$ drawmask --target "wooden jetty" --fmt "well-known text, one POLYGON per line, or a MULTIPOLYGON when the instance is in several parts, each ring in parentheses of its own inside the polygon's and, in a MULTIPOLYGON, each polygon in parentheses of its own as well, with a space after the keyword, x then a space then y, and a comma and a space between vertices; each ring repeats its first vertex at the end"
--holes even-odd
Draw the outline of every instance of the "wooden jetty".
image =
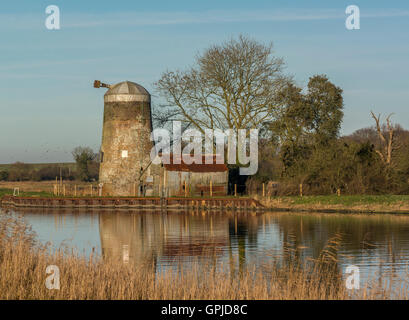
POLYGON ((85 208, 89 209, 93 208, 98 209, 150 209, 148 210, 157 209, 175 210, 186 209, 199 209, 251 211, 263 210, 264 206, 261 203, 254 199, 246 197, 241 198, 229 197, 214 198, 210 197, 203 198, 175 197, 162 198, 158 197, 118 197, 114 198, 108 197, 30 197, 12 196, 6 195, 1 200, 1 205, 6 206, 26 208, 85 208))

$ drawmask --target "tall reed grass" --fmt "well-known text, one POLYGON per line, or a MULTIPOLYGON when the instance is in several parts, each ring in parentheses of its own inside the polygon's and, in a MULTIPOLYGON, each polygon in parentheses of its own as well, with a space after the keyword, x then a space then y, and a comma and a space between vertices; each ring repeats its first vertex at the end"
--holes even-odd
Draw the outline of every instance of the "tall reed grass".
POLYGON ((257 268, 249 267, 233 272, 220 265, 216 266, 206 263, 194 262, 189 269, 181 268, 158 271, 153 264, 129 263, 125 264, 117 260, 98 257, 92 255, 86 258, 63 248, 52 250, 38 242, 35 234, 24 221, 9 214, 0 214, 0 299, 7 299, 388 299, 393 298, 408 299, 407 274, 405 277, 406 287, 402 286, 397 292, 380 281, 376 281, 357 291, 347 290, 336 266, 336 247, 339 241, 335 238, 321 254, 320 258, 307 264, 299 263, 292 248, 286 248, 289 257, 285 263, 266 262, 257 268), (57 265, 60 270, 60 290, 50 290, 46 288, 45 281, 47 276, 46 269, 48 265, 57 265))

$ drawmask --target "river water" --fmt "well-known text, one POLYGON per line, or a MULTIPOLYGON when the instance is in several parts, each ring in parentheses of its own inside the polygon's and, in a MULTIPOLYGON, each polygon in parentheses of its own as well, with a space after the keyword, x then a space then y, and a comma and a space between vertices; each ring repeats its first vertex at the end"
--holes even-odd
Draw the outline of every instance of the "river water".
POLYGON ((204 212, 198 211, 165 213, 153 212, 117 211, 86 212, 63 210, 24 209, 13 213, 24 216, 43 243, 51 242, 54 247, 65 246, 74 248, 80 253, 88 255, 93 251, 102 256, 117 257, 125 262, 153 262, 161 268, 182 263, 187 265, 194 260, 216 260, 238 268, 253 264, 257 267, 262 262, 286 260, 289 252, 293 252, 299 259, 317 259, 322 251, 332 240, 337 239, 336 255, 340 271, 344 272, 347 265, 355 265, 359 267, 362 281, 376 274, 393 277, 401 275, 408 271, 409 255, 409 216, 399 215, 385 215, 302 213, 288 213, 270 212, 254 214, 248 213, 204 212))

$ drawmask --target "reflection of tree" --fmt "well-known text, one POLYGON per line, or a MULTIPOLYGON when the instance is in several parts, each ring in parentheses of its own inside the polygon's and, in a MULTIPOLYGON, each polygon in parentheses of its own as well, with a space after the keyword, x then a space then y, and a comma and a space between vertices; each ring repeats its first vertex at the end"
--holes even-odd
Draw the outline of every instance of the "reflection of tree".
MULTIPOLYGON (((231 217, 230 217, 228 222, 229 226, 229 258, 232 262, 232 248, 236 247, 238 256, 238 266, 240 274, 244 269, 246 265, 246 247, 249 246, 256 247, 257 243, 258 229, 262 222, 261 220, 256 217, 251 216, 247 214, 238 214, 238 213, 231 217)), ((234 263, 230 262, 231 270, 234 271, 234 263)))
POLYGON ((343 235, 339 245, 347 252, 360 252, 365 251, 365 255, 374 256, 381 254, 387 258, 388 262, 395 264, 399 259, 399 254, 405 242, 400 239, 407 239, 409 227, 409 217, 381 215, 374 216, 364 215, 319 214, 318 214, 280 214, 277 223, 280 229, 283 241, 283 252, 288 251, 293 251, 292 259, 299 257, 305 258, 307 256, 318 260, 322 252, 328 245, 331 238, 339 234, 343 235), (305 250, 296 250, 301 247, 305 250))
POLYGON ((245 241, 248 231, 247 224, 241 219, 239 219, 236 214, 232 219, 229 219, 229 233, 230 251, 232 246, 237 247, 238 255, 238 262, 239 272, 241 273, 245 264, 246 254, 246 241, 245 241))

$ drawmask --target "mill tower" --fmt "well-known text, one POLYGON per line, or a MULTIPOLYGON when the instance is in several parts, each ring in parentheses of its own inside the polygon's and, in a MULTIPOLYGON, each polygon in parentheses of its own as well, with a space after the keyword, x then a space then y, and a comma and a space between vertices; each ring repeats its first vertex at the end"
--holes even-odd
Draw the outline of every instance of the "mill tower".
POLYGON ((102 186, 103 194, 115 196, 128 196, 135 193, 135 187, 139 195, 143 185, 149 177, 150 155, 153 143, 150 139, 152 129, 151 112, 151 97, 148 91, 140 85, 134 82, 126 81, 113 85, 104 84, 99 81, 94 81, 94 88, 104 87, 109 89, 104 96, 104 108, 103 127, 101 151, 101 160, 99 176, 99 181, 102 186))

